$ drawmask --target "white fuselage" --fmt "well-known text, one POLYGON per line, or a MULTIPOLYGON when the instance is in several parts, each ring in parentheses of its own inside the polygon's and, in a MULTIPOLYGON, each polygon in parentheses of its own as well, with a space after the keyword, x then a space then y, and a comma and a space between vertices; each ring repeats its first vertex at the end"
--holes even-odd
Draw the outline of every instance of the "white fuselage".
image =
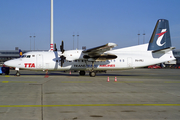
MULTIPOLYGON (((61 60, 59 56, 62 52, 29 52, 23 55, 27 56, 25 57, 16 59, 8 61, 7 62, 8 66, 24 69, 39 70, 58 70, 62 71, 69 70, 91 70, 92 68, 92 61, 87 59, 82 58, 85 54, 81 51, 83 50, 71 50, 65 52, 66 56, 66 60, 61 68, 61 60)), ((117 58, 112 60, 100 61, 95 61, 94 64, 94 70, 109 70, 128 69, 140 67, 143 67, 156 64, 174 60, 175 59, 172 53, 172 51, 170 51, 166 53, 165 54, 160 52, 154 53, 151 52, 153 51, 147 51, 148 44, 142 44, 144 45, 140 45, 119 49, 113 50, 105 52, 106 53, 113 54, 117 56, 117 58)))

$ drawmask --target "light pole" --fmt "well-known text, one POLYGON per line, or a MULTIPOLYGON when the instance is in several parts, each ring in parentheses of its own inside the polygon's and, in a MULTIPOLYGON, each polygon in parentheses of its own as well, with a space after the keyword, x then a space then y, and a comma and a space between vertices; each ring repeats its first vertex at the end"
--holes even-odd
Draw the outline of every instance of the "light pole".
POLYGON ((139 39, 140 33, 138 33, 138 46, 139 44, 139 39))
POLYGON ((50 50, 53 51, 53 37, 54 39, 53 34, 53 0, 51 0, 51 36, 50 40, 51 38, 50 43, 50 50))
POLYGON ((79 46, 79 35, 77 35, 77 50, 79 46))
POLYGON ((36 38, 35 33, 33 37, 34 37, 34 51, 35 49, 35 36, 36 38))
POLYGON ((31 49, 31 37, 33 36, 30 36, 30 51, 31 49))
POLYGON ((74 35, 75 37, 74 32, 72 36, 73 36, 73 51, 74 49, 74 35))
POLYGON ((143 41, 145 44, 145 31, 143 34, 143 41))

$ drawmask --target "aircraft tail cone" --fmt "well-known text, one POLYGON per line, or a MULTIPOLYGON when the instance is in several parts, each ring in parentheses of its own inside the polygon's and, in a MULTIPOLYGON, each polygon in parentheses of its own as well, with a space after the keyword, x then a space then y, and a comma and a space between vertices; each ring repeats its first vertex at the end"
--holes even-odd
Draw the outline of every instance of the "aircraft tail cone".
POLYGON ((110 82, 109 77, 108 75, 107 82, 110 82))
POLYGON ((117 77, 115 75, 115 79, 114 82, 117 82, 117 77))

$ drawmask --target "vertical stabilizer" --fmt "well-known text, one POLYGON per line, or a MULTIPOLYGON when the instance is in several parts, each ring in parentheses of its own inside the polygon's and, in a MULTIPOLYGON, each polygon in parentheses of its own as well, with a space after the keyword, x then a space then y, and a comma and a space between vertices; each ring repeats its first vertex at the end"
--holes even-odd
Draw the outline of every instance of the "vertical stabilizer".
POLYGON ((155 27, 153 33, 149 42, 148 50, 154 50, 152 51, 162 50, 168 48, 172 47, 171 46, 171 42, 170 33, 169 24, 168 20, 163 19, 159 19, 157 22, 155 27))
POLYGON ((23 54, 20 48, 19 50, 19 57, 21 58, 23 54))

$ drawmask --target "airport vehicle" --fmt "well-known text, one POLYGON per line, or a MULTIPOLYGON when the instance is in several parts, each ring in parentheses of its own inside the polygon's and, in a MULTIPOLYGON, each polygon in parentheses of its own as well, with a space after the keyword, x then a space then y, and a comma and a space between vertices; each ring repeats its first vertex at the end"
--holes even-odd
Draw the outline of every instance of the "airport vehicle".
POLYGON ((152 66, 148 66, 148 68, 154 69, 158 69, 162 68, 158 65, 150 65, 152 66))
POLYGON ((1 76, 4 72, 5 75, 9 75, 9 67, 3 67, 5 66, 1 67, 0 68, 0 74, 1 76))
POLYGON ((89 71, 89 75, 92 77, 96 77, 96 70, 112 70, 129 69, 143 67, 161 63, 168 61, 175 60, 172 51, 175 48, 171 46, 171 42, 169 24, 168 20, 163 19, 159 19, 156 24, 154 30, 150 39, 149 43, 145 44, 139 45, 118 49, 111 50, 118 45, 114 43, 108 43, 104 45, 97 47, 85 50, 64 50, 64 44, 63 40, 60 47, 60 51, 57 51, 56 44, 54 50, 55 51, 29 52, 25 53, 22 57, 17 59, 6 61, 4 64, 11 67, 15 67, 17 71, 17 75, 20 75, 19 68, 23 69, 36 70, 57 70, 61 71, 74 70, 78 70, 80 75, 85 75, 85 71, 89 71))

